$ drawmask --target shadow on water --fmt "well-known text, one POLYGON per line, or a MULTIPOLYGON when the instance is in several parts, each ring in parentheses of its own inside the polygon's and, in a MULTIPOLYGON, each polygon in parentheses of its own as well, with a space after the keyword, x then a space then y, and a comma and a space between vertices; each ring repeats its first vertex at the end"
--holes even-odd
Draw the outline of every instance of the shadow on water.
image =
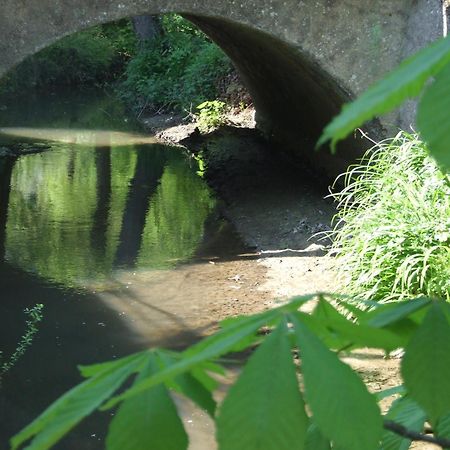
MULTIPOLYGON (((6 441, 15 432, 28 423, 52 401, 81 379, 76 370, 77 364, 86 364, 116 358, 141 349, 144 345, 133 340, 133 330, 126 326, 116 312, 108 309, 95 295, 71 290, 63 290, 3 263, 0 267, 1 272, 0 289, 2 300, 2 314, 1 341, 5 354, 10 354, 23 331, 24 322, 23 309, 36 303, 41 302, 45 304, 44 319, 39 326, 39 332, 31 348, 11 371, 4 376, 0 393, 0 422, 1 448, 7 448, 6 441)), ((72 435, 60 448, 102 448, 94 445, 104 428, 103 422, 97 418, 72 435)), ((180 338, 184 340, 186 336, 172 336, 174 341, 180 338)), ((195 339, 193 331, 188 338, 195 339)))
MULTIPOLYGON (((51 126, 59 131, 48 136, 51 148, 48 152, 11 159, 0 159, 0 348, 6 356, 12 353, 24 330, 24 308, 44 303, 44 317, 32 346, 12 369, 4 375, 0 389, 0 448, 7 448, 7 440, 29 422, 51 402, 81 379, 75 366, 116 358, 150 346, 181 347, 198 340, 205 326, 214 318, 204 318, 201 327, 191 317, 201 314, 201 305, 193 305, 202 295, 202 286, 191 286, 189 270, 177 270, 205 257, 234 257, 245 250, 235 233, 217 213, 217 202, 206 185, 179 150, 155 144, 144 145, 120 107, 112 100, 90 94, 84 97, 53 99, 52 106, 34 99, 32 108, 24 104, 18 112, 11 105, 0 123, 9 127, 19 124, 27 139, 46 140, 43 133, 36 135, 35 130, 51 126), (194 300, 186 293, 182 306, 177 303, 186 286, 193 289, 194 300), (105 130, 119 130, 123 139, 116 143, 105 130), (80 127, 103 129, 101 133, 80 133, 80 127), (131 128, 130 141, 125 140, 131 128)), ((105 421, 109 418, 106 412, 76 428, 57 448, 66 449, 99 449, 104 447, 105 421)), ((0 140, 3 144, 12 138, 2 135, 0 140)), ((14 141, 22 139, 17 131, 14 141)))

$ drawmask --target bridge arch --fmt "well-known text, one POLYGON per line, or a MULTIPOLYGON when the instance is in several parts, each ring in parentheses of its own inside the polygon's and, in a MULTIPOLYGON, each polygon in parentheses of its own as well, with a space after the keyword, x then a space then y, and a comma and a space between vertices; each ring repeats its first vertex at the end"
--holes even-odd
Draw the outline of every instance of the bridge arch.
MULTIPOLYGON (((329 155, 327 151, 313 152, 312 148, 322 128, 340 109, 342 104, 361 92, 375 79, 395 65, 406 55, 438 36, 442 25, 440 0, 398 0, 393 7, 391 0, 315 0, 256 0, 220 2, 212 0, 24 0, 19 3, 15 0, 4 0, 0 22, 0 76, 23 59, 66 35, 94 25, 143 14, 179 13, 195 24, 223 49, 235 64, 254 101, 257 112, 257 124, 284 153, 294 159, 302 158, 332 176, 342 171, 361 151, 361 143, 350 139, 343 144, 343 150, 336 156, 329 155), (418 20, 424 13, 428 13, 425 20, 418 20)), ((391 118, 390 124, 399 124, 400 117, 391 118)))

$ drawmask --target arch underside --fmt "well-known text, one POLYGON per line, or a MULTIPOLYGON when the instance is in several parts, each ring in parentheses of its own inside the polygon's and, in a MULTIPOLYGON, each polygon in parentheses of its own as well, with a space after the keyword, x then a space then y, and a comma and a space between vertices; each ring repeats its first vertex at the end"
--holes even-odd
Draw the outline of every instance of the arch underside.
MULTIPOLYGON (((308 52, 286 42, 270 33, 261 31, 256 27, 227 18, 181 11, 182 15, 195 24, 223 49, 234 63, 251 95, 255 105, 257 125, 278 151, 293 162, 306 163, 329 176, 333 177, 344 170, 348 164, 361 154, 361 142, 355 142, 352 138, 341 145, 342 150, 332 157, 326 149, 315 153, 313 148, 323 128, 351 96, 329 73, 318 64, 308 52)), ((153 6, 150 11, 141 5, 130 13, 130 7, 110 15, 101 14, 94 19, 70 16, 70 28, 62 23, 55 25, 47 35, 41 29, 39 37, 33 29, 22 35, 25 40, 23 55, 7 56, 18 60, 70 33, 100 23, 142 13, 167 13, 172 3, 160 8, 152 2, 153 6)), ((33 23, 30 9, 29 13, 30 27, 33 23)), ((0 56, 6 50, 0 46, 0 56)), ((41 0, 45 3, 50 0, 41 0)))

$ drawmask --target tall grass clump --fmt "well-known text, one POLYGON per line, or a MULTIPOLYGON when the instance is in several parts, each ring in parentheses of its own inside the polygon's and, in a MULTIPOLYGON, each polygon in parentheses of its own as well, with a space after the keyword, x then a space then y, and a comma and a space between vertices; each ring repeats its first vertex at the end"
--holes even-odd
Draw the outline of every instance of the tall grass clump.
POLYGON ((336 180, 339 184, 344 180, 344 189, 332 195, 338 204, 334 223, 332 251, 337 257, 337 267, 343 287, 347 292, 360 298, 381 301, 393 301, 421 295, 450 299, 450 176, 442 173, 429 155, 425 145, 417 135, 401 132, 394 138, 377 144, 365 154, 359 164, 352 166, 336 180))

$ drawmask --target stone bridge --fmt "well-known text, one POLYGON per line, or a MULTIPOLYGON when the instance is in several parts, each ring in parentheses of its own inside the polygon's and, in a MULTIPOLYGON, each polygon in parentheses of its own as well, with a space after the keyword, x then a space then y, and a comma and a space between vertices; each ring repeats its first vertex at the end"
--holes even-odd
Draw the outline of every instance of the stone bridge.
MULTIPOLYGON (((406 56, 443 34, 443 9, 441 0, 133 0, 1 0, 0 15, 0 76, 23 59, 66 35, 94 25, 136 15, 175 12, 180 13, 197 25, 228 54, 241 74, 253 98, 257 113, 257 124, 274 142, 283 147, 288 155, 301 155, 332 175, 340 171, 361 149, 362 144, 352 139, 345 142, 337 157, 332 157, 326 152, 312 153, 311 148, 323 127, 345 102, 357 95, 406 56)), ((382 126, 407 126, 411 121, 411 108, 407 108, 383 120, 382 126)))

